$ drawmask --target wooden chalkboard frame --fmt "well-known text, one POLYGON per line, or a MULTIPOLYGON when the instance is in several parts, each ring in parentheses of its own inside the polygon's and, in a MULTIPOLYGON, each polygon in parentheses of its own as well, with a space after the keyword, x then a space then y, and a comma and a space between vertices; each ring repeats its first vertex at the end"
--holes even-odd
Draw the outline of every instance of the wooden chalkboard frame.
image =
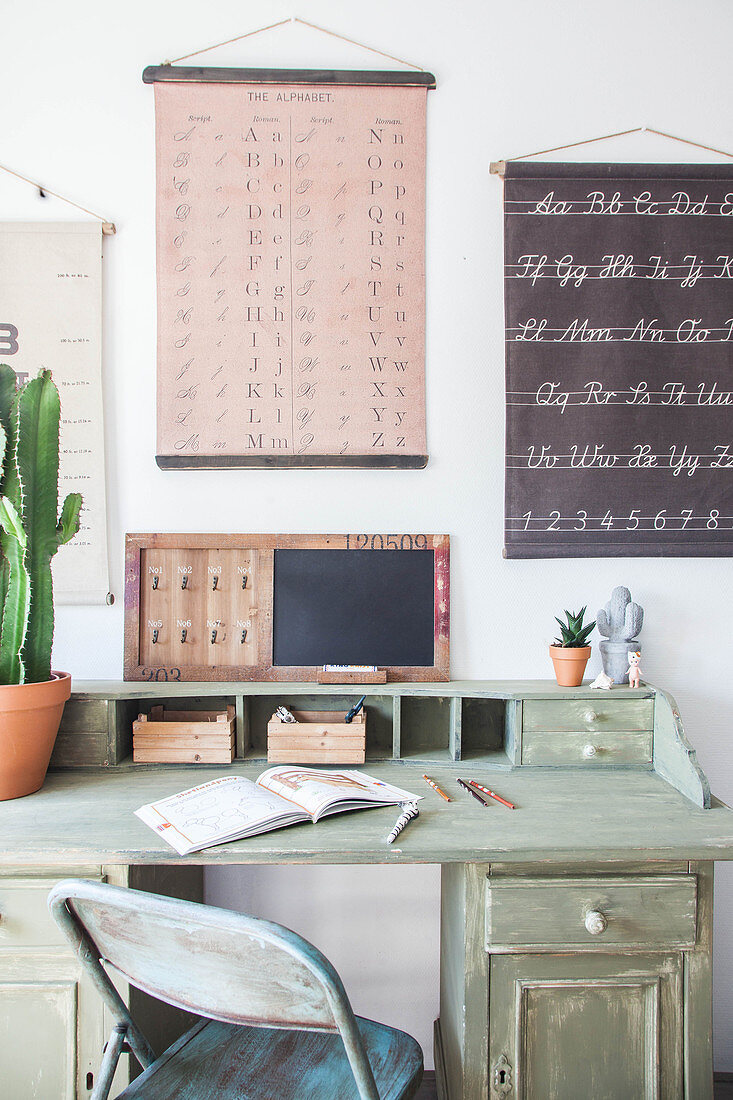
POLYGON ((124 662, 124 680, 155 682, 177 682, 318 681, 319 666, 273 666, 273 595, 274 552, 281 549, 366 550, 376 553, 394 550, 431 550, 434 556, 434 663, 430 666, 388 666, 388 680, 396 682, 437 682, 449 680, 450 585, 450 540, 448 535, 396 533, 315 534, 220 534, 133 533, 126 535, 124 662), (147 576, 142 565, 145 552, 151 551, 166 558, 177 553, 189 551, 238 551, 257 551, 256 660, 248 665, 225 664, 221 665, 155 663, 145 659, 142 642, 144 610, 143 584, 147 576))

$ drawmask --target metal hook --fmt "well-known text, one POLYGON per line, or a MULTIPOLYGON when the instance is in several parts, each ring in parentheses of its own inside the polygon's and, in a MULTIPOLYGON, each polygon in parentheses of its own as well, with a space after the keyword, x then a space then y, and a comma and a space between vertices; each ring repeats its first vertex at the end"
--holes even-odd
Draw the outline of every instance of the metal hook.
POLYGON ((152 582, 152 588, 153 590, 157 590, 159 585, 159 578, 157 575, 153 577, 152 582))
POLYGON ((245 628, 242 632, 241 637, 240 644, 244 644, 246 641, 247 635, 247 631, 245 628))
POLYGON ((187 634, 187 629, 183 628, 181 632, 181 644, 183 644, 186 642, 187 634))
POLYGON ((211 643, 212 645, 216 643, 217 634, 217 630, 212 630, 211 637, 211 643))
POLYGON ((154 628, 152 636, 152 643, 155 644, 158 642, 159 634, 159 630, 154 628))
POLYGON ((247 589, 248 577, 245 573, 242 577, 242 589, 247 589))
POLYGON ((218 584, 219 578, 216 574, 213 578, 213 581, 212 590, 216 591, 218 587, 218 584))
POLYGON ((188 585, 188 576, 184 575, 182 579, 181 586, 183 590, 187 589, 188 585))

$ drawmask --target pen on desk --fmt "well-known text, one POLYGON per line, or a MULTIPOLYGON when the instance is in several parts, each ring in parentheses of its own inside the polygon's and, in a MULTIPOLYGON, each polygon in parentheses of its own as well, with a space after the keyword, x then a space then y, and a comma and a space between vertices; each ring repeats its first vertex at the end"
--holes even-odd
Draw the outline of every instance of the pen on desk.
POLYGON ((422 777, 428 784, 432 788, 445 800, 450 803, 451 799, 432 779, 431 779, 425 774, 423 774, 422 777))
POLYGON ((466 782, 458 777, 455 781, 477 800, 480 804, 486 808, 488 804, 481 795, 466 782))
POLYGON ((391 844, 397 837, 410 821, 419 816, 419 809, 416 802, 407 802, 402 805, 402 811, 387 839, 387 843, 391 844))
POLYGON ((350 724, 355 716, 358 714, 364 703, 367 695, 363 695, 348 711, 344 717, 344 721, 346 724, 350 724))
POLYGON ((469 780, 470 784, 475 787, 484 794, 499 802, 508 808, 515 809, 515 805, 497 794, 481 784, 474 780, 469 780))

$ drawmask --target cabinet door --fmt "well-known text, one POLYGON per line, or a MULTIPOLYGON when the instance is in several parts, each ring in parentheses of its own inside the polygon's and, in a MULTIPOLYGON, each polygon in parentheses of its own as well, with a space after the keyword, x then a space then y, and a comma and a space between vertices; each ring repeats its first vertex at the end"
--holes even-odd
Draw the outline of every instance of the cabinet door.
MULTIPOLYGON (((102 1003, 90 980, 83 976, 81 966, 49 914, 46 903, 47 893, 58 877, 40 874, 33 876, 0 876, 0 1075, 2 1094, 17 1100, 80 1100, 89 1095, 105 1038, 102 1003)), ((101 878, 99 872, 86 868, 70 870, 78 877, 101 878)))
POLYGON ((671 953, 643 955, 533 955, 493 956, 490 961, 489 1085, 491 1098, 506 1096, 523 1100, 662 1100, 682 1097, 682 955, 671 953))
POLYGON ((102 1007, 97 994, 89 982, 81 978, 78 963, 40 954, 11 961, 6 958, 0 961, 0 1077, 3 1095, 16 1100, 76 1100, 89 1096, 104 1041, 102 1007))

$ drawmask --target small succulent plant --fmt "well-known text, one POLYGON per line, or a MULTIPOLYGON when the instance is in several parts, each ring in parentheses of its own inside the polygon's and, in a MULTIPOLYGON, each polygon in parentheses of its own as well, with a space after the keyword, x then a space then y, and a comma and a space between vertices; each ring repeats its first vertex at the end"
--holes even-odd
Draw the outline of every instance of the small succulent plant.
POLYGON ((556 616, 556 621, 560 627, 561 637, 556 639, 554 644, 564 648, 581 648, 587 646, 589 637, 596 625, 595 621, 585 625, 583 623, 586 609, 585 605, 579 612, 564 611, 567 622, 563 623, 561 619, 556 616))

